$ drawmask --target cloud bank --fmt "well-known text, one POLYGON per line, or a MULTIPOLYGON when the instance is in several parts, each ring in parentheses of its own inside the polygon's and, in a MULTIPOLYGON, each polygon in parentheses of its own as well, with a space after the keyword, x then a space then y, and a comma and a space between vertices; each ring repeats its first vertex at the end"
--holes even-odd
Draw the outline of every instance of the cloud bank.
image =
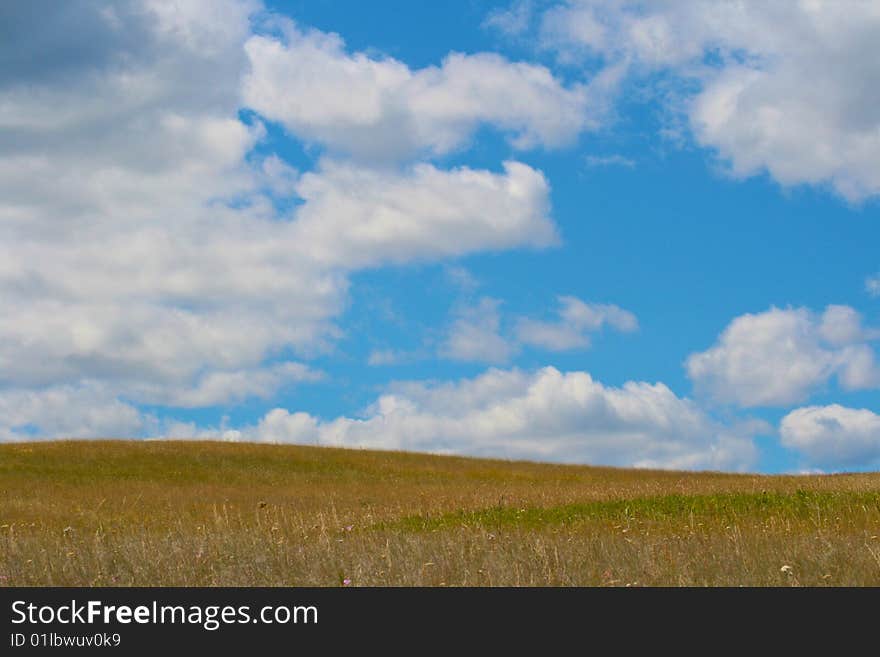
MULTIPOLYGON (((487 250, 548 246, 559 241, 550 213, 549 186, 541 172, 517 161, 503 162, 497 172, 460 166, 449 170, 418 162, 382 168, 324 157, 305 173, 293 169, 275 154, 256 152, 266 133, 262 117, 246 120, 240 112, 259 74, 259 48, 287 47, 251 31, 264 14, 260 3, 234 0, 215 3, 107 2, 67 2, 61 11, 6 7, 3 15, 37 42, 49 42, 79 55, 61 62, 59 53, 16 40, 1 45, 3 56, 21 62, 0 76, 0 301, 13 311, 0 315, 0 393, 7 399, 36 399, 0 422, 8 435, 56 434, 59 425, 25 409, 101 396, 100 406, 123 411, 126 422, 115 424, 95 419, 92 432, 142 433, 132 406, 143 403, 188 408, 234 403, 249 397, 267 398, 283 387, 320 376, 300 361, 331 349, 342 332, 335 321, 346 305, 350 273, 367 268, 454 257, 487 250)), ((511 118, 479 107, 473 117, 439 117, 456 144, 477 123, 498 125, 524 143, 533 138, 552 144, 571 138, 583 125, 580 119, 553 118, 544 112, 558 101, 580 108, 579 92, 562 89, 545 69, 514 65, 489 56, 460 62, 454 58, 415 85, 431 96, 469 92, 469 65, 496 67, 505 75, 504 84, 524 84, 533 98, 511 118), (545 90, 560 96, 539 102, 545 90)), ((310 32, 308 39, 342 58, 333 36, 310 32)), ((85 420, 70 429, 72 436, 88 433, 85 420)), ((272 79, 279 89, 291 90, 294 80, 272 79)))
MULTIPOLYGON (((734 176, 743 177, 766 172, 782 185, 819 184, 832 186, 839 194, 855 202, 880 193, 880 14, 880 6, 870 0, 791 2, 740 2, 733 0, 654 1, 572 0, 555 5, 531 21, 522 3, 514 4, 508 14, 494 14, 492 26, 521 36, 524 26, 536 21, 537 38, 544 47, 556 51, 566 63, 582 62, 593 71, 598 57, 604 76, 618 81, 670 76, 678 83, 662 92, 671 109, 682 115, 697 143, 716 152, 734 176)), ((616 98, 620 84, 604 87, 616 98)))
POLYGON ((184 435, 347 447, 422 451, 537 460, 672 468, 742 470, 752 466, 757 456, 749 428, 725 427, 712 420, 691 401, 677 396, 662 383, 629 382, 618 388, 605 386, 583 371, 563 372, 548 366, 535 372, 492 369, 476 378, 436 384, 417 382, 401 383, 370 406, 362 418, 339 418, 325 422, 305 413, 278 408, 269 412, 257 425, 240 430, 198 431, 197 427, 177 427, 184 435))

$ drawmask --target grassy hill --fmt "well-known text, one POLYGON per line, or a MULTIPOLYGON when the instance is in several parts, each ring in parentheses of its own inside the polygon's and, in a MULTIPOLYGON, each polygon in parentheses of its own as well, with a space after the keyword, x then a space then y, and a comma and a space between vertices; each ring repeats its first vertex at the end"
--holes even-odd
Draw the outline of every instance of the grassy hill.
POLYGON ((0 445, 0 585, 782 585, 880 585, 880 473, 819 476, 766 476, 633 470, 483 460, 415 454, 289 446, 195 442, 73 441, 0 445))

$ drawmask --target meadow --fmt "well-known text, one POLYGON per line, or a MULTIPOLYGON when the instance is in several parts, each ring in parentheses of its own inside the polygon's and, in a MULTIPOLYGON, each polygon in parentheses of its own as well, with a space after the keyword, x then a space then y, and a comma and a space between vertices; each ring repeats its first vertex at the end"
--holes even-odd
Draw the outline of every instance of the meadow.
POLYGON ((535 585, 624 586, 825 586, 880 585, 880 474, 770 476, 617 469, 296 446, 164 441, 62 441, 0 445, 0 586, 90 585, 113 586, 531 586, 535 585))

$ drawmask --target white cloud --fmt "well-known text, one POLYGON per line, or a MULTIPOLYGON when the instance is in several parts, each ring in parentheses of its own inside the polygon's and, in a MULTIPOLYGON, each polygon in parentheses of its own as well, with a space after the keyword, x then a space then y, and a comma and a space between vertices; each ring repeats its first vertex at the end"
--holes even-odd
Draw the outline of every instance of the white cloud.
POLYGON ((570 296, 560 296, 559 300, 562 306, 560 314, 562 320, 580 328, 593 331, 601 329, 606 325, 610 326, 620 331, 629 332, 637 330, 638 326, 637 319, 632 313, 612 304, 594 304, 586 303, 577 298, 570 296))
POLYGON ((812 464, 838 469, 845 468, 867 469, 880 466, 880 415, 866 409, 854 409, 833 404, 826 406, 812 406, 796 409, 783 418, 780 425, 782 444, 798 451, 812 464))
POLYGON ((746 407, 784 405, 800 402, 835 376, 845 389, 860 389, 880 386, 880 369, 875 362, 874 352, 867 342, 878 337, 876 331, 864 328, 858 313, 850 307, 831 305, 819 316, 804 308, 790 309, 773 308, 762 313, 742 315, 733 320, 721 334, 716 345, 706 351, 692 354, 686 362, 688 374, 700 391, 722 402, 732 402, 746 407))
POLYGON ((132 405, 118 399, 102 385, 93 383, 75 386, 56 386, 35 390, 0 390, 0 441, 27 440, 52 437, 77 438, 128 438, 157 430, 158 424, 155 418, 142 413, 132 405))
POLYGON ((713 421, 689 400, 680 398, 661 383, 628 382, 621 388, 606 387, 583 372, 561 372, 550 366, 530 374, 516 370, 490 370, 477 378, 432 385, 417 383, 400 384, 377 400, 361 419, 343 418, 323 422, 307 414, 274 409, 258 425, 240 429, 240 439, 368 448, 395 449, 496 457, 648 467, 739 470, 750 467, 757 454, 749 435, 755 428, 724 428, 713 421))
POLYGON ((476 306, 460 309, 445 342, 440 347, 440 356, 454 360, 487 363, 507 363, 517 351, 517 346, 501 335, 500 300, 485 297, 480 300, 476 306))
POLYGON ((609 69, 624 70, 641 77, 663 70, 696 84, 697 92, 685 96, 682 106, 698 143, 716 151, 738 177, 766 171, 783 185, 828 183, 851 201, 880 193, 880 63, 880 4, 868 1, 747 2, 698 0, 687 2, 664 0, 650 3, 603 0, 570 0, 547 11, 542 18, 542 43, 561 52, 567 60, 599 56, 609 69))
POLYGON ((561 295, 558 299, 561 306, 558 320, 554 322, 541 321, 529 318, 519 318, 516 327, 516 336, 520 343, 555 351, 560 351, 589 347, 590 341, 588 333, 597 331, 607 325, 620 331, 629 332, 637 330, 638 324, 636 317, 632 313, 612 304, 596 304, 586 303, 575 297, 561 295))
POLYGON ((300 363, 285 362, 248 370, 228 371, 209 371, 191 383, 175 385, 161 385, 147 381, 128 381, 122 384, 96 379, 84 379, 73 383, 29 387, 0 388, 0 441, 52 438, 134 438, 164 435, 194 436, 200 433, 194 424, 187 430, 180 430, 186 425, 156 417, 139 409, 134 402, 181 408, 193 408, 232 403, 255 397, 265 399, 270 397, 283 387, 304 381, 319 381, 323 375, 300 363))
POLYGON ((462 255, 481 250, 496 250, 525 245, 540 247, 556 244, 558 239, 554 225, 549 217, 549 187, 542 173, 522 163, 505 161, 503 174, 461 167, 446 171, 429 164, 418 164, 403 173, 372 169, 326 160, 317 171, 304 174, 296 185, 297 193, 305 201, 290 228, 290 242, 302 245, 303 256, 315 260, 323 266, 353 269, 391 262, 402 263, 420 259, 462 255))
POLYGON ((301 412, 291 413, 284 409, 277 408, 268 412, 254 429, 246 430, 244 434, 247 438, 256 437, 259 441, 270 442, 311 443, 318 444, 319 439, 318 434, 319 421, 307 413, 301 412))
POLYGON ((878 331, 867 329, 862 326, 862 317, 856 310, 848 306, 840 305, 829 305, 825 310, 818 325, 818 332, 820 337, 831 345, 837 347, 849 345, 878 337, 878 331))
POLYGON ((326 145, 331 149, 371 159, 397 159, 422 154, 444 154, 462 147, 482 124, 504 131, 516 148, 553 147, 571 143, 580 132, 596 126, 591 116, 586 86, 565 87, 543 66, 511 62, 496 54, 449 54, 440 65, 414 70, 392 58, 373 58, 362 52, 348 53, 340 36, 313 30, 303 31, 285 19, 276 24, 281 36, 252 36, 245 45, 251 68, 243 87, 246 104, 271 120, 282 123, 290 132, 305 140, 326 145))

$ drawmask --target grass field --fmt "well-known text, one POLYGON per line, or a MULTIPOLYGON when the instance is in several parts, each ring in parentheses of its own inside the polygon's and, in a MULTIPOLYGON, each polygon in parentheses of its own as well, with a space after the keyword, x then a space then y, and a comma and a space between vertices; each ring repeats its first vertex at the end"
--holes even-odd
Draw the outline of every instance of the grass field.
POLYGON ((449 585, 880 585, 880 473, 821 476, 764 476, 611 469, 290 446, 192 442, 81 441, 0 445, 0 585, 449 585))

